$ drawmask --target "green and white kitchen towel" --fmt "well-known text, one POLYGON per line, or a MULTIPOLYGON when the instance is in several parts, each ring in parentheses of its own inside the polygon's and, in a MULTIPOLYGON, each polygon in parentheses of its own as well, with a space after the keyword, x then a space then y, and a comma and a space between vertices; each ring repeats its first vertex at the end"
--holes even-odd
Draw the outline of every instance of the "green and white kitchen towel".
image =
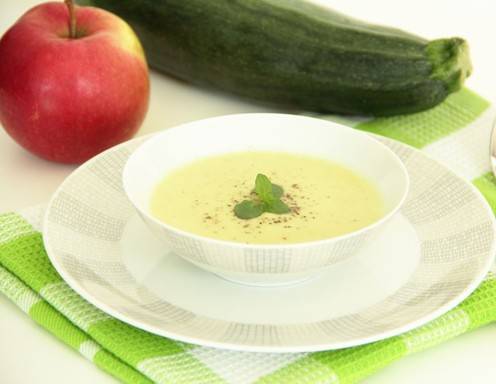
MULTIPOLYGON (((226 351, 187 344, 150 334, 108 316, 81 298, 64 282, 51 265, 43 247, 40 223, 44 208, 33 208, 24 211, 0 214, 0 291, 13 301, 36 322, 104 370, 126 383, 302 383, 354 383, 402 357, 430 347, 468 331, 496 321, 496 277, 490 273, 475 292, 456 308, 428 324, 399 336, 362 346, 335 351, 292 354, 270 354, 226 351), (55 297, 51 293, 55 291, 59 294, 55 297)), ((452 95, 442 104, 428 111, 404 116, 356 121, 339 118, 329 118, 352 126, 358 129, 391 137, 421 149, 476 185, 496 211, 496 181, 489 172, 488 148, 490 131, 495 112, 487 102, 469 90, 465 89, 452 95)))

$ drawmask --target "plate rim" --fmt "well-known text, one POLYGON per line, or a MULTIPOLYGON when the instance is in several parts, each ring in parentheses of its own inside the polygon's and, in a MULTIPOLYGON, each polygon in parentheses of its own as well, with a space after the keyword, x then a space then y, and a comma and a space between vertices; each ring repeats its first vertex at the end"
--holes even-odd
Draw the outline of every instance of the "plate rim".
MULTIPOLYGON (((295 346, 252 344, 238 344, 230 342, 214 341, 203 338, 185 336, 179 333, 166 331, 156 326, 135 320, 131 317, 111 308, 104 302, 95 297, 69 275, 55 257, 56 253, 50 244, 46 231, 50 210, 55 200, 62 191, 67 182, 77 175, 80 170, 89 166, 111 152, 130 145, 139 141, 143 141, 160 132, 152 133, 131 139, 108 149, 80 165, 69 174, 56 189, 46 206, 42 221, 42 239, 48 258, 65 283, 79 295, 100 310, 109 315, 125 323, 150 333, 177 341, 207 347, 225 350, 268 353, 299 353, 337 350, 371 343, 397 336, 422 326, 450 311, 467 298, 482 282, 490 270, 496 256, 496 236, 493 238, 489 255, 484 265, 480 267, 478 273, 465 288, 463 291, 441 306, 422 317, 405 325, 372 335, 349 341, 314 344, 310 345, 306 344, 295 346)), ((476 197, 478 203, 483 205, 489 218, 493 232, 496 233, 496 219, 491 207, 478 189, 470 182, 458 175, 450 168, 419 149, 412 146, 385 136, 369 133, 365 133, 380 141, 390 141, 406 147, 418 154, 436 163, 452 176, 467 185, 476 197)))

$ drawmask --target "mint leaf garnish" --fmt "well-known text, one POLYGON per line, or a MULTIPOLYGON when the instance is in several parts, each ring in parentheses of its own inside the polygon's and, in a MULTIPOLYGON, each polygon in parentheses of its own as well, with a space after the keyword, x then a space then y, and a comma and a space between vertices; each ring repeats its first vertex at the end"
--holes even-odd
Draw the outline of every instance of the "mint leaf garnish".
POLYGON ((281 186, 271 183, 268 177, 262 174, 257 174, 255 182, 255 187, 254 192, 257 198, 253 200, 245 200, 234 207, 234 212, 237 217, 241 219, 249 219, 257 217, 266 212, 277 214, 283 214, 288 213, 292 210, 281 200, 284 192, 281 186))
POLYGON ((276 199, 280 199, 283 195, 283 189, 281 186, 274 184, 272 184, 272 193, 273 195, 276 199))
POLYGON ((266 212, 268 212, 276 214, 282 214, 289 213, 290 209, 283 201, 279 199, 280 200, 275 200, 270 206, 266 207, 264 207, 266 212))
MULTIPOLYGON (((283 195, 283 188, 280 186, 276 184, 272 184, 272 193, 275 199, 280 199, 283 195)), ((258 195, 257 194, 254 188, 252 191, 252 194, 258 195)))
POLYGON ((268 177, 262 174, 257 174, 255 182, 255 192, 260 200, 264 203, 269 204, 275 200, 274 194, 273 193, 272 184, 268 178, 268 177))
POLYGON ((265 211, 261 203, 250 200, 245 200, 238 204, 234 208, 234 212, 237 217, 241 219, 245 219, 245 220, 254 218, 259 216, 265 211))

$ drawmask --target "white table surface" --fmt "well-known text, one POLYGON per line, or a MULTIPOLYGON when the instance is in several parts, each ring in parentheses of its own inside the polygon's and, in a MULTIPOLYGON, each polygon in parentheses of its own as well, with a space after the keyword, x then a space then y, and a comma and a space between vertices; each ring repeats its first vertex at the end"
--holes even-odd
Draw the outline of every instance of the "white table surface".
MULTIPOLYGON (((470 43, 475 71, 466 84, 490 100, 496 103, 496 48, 493 40, 496 35, 496 2, 492 0, 418 0, 404 1, 380 0, 317 0, 348 14, 371 21, 399 27, 430 38, 458 35, 465 37, 470 43)), ((39 327, 4 297, 0 294, 0 384, 48 383, 115 383, 116 381, 39 327)), ((363 382, 370 384, 400 383, 404 384, 433 383, 496 383, 496 370, 493 365, 496 354, 496 325, 490 325, 431 349, 403 359, 384 369, 363 382)), ((170 127, 182 122, 223 114, 243 112, 274 111, 268 108, 237 99, 231 96, 203 90, 152 72, 151 79, 152 89, 150 109, 139 135, 170 127)), ((0 212, 45 202, 57 186, 75 168, 43 161, 27 153, 19 147, 0 128, 0 212)), ((24 12, 39 1, 35 0, 0 0, 0 35, 24 12)))

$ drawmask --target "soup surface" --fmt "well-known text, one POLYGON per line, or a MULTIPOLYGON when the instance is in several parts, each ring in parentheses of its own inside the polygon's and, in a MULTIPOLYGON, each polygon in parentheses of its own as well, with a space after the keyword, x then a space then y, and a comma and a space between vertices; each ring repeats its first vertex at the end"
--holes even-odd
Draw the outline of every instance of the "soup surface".
POLYGON ((374 185, 364 177, 348 168, 324 159, 302 155, 279 152, 239 152, 199 159, 166 175, 153 191, 150 203, 152 215, 171 226, 202 236, 246 243, 294 243, 318 240, 348 233, 368 225, 380 218, 385 211, 382 196, 374 185), (273 184, 281 186, 285 190, 281 200, 289 206, 291 211, 285 214, 264 213, 258 217, 247 220, 238 218, 234 213, 234 206, 245 199, 252 199, 255 180, 258 173, 265 174, 273 184))

